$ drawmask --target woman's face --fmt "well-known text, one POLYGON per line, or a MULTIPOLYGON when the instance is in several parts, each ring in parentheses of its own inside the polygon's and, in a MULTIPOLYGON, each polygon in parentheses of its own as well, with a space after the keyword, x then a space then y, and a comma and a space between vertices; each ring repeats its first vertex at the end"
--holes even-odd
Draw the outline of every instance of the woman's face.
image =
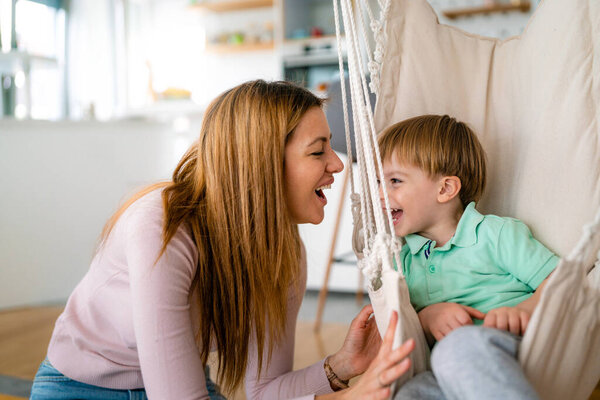
POLYGON ((286 144, 284 164, 284 187, 287 206, 295 223, 320 223, 324 217, 324 207, 328 202, 323 191, 329 188, 334 181, 333 174, 343 171, 343 164, 330 145, 331 133, 324 112, 318 107, 314 107, 307 111, 286 144))

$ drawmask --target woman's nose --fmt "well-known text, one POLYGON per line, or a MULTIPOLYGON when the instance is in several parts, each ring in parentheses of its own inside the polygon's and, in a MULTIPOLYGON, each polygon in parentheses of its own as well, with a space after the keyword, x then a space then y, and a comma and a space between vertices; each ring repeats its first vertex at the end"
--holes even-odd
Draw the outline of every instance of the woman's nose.
POLYGON ((332 173, 337 173, 341 172, 344 168, 344 164, 343 163, 335 151, 331 150, 331 157, 328 163, 328 170, 332 173))

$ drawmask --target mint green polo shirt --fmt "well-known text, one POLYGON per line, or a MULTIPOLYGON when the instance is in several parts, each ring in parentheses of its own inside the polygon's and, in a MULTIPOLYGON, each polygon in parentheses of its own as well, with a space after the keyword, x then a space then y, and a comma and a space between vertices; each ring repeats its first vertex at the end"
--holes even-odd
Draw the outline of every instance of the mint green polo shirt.
POLYGON ((533 237, 527 226, 517 219, 480 214, 475 208, 475 203, 471 202, 466 208, 457 226, 455 234, 445 245, 437 248, 435 242, 415 234, 407 235, 400 255, 413 307, 418 311, 431 304, 443 302, 453 302, 473 307, 485 313, 493 309, 505 306, 512 307, 529 298, 539 285, 557 265, 559 258, 533 237))

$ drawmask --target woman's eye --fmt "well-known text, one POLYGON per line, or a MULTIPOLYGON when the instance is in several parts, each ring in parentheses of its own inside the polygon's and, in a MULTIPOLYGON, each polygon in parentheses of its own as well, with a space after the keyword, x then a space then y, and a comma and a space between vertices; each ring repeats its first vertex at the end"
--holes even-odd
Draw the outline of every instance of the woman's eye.
POLYGON ((318 152, 315 152, 310 155, 319 156, 324 154, 324 152, 322 151, 318 152))

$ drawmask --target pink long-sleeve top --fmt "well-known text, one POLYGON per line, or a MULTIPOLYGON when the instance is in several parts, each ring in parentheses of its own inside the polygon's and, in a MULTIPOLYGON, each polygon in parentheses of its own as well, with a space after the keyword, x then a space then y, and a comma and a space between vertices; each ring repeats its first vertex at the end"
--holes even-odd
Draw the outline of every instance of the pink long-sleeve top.
MULTIPOLYGON (((57 320, 48 351, 48 357, 53 366, 69 378, 89 384, 114 389, 131 389, 144 387, 150 399, 208 399, 204 372, 194 334, 201 321, 197 320, 190 292, 197 265, 197 250, 189 230, 182 225, 167 246, 165 254, 154 265, 162 245, 163 210, 161 192, 157 190, 143 197, 130 206, 117 222, 104 246, 97 252, 87 273, 69 298, 65 310, 57 320)), ((245 384, 248 399, 313 399, 315 394, 331 393, 331 389, 323 367, 324 359, 302 370, 292 371, 296 319, 306 285, 306 262, 303 256, 302 267, 302 291, 290 290, 287 323, 283 339, 274 350, 270 363, 257 378, 258 356, 255 343, 251 341, 245 384)))

